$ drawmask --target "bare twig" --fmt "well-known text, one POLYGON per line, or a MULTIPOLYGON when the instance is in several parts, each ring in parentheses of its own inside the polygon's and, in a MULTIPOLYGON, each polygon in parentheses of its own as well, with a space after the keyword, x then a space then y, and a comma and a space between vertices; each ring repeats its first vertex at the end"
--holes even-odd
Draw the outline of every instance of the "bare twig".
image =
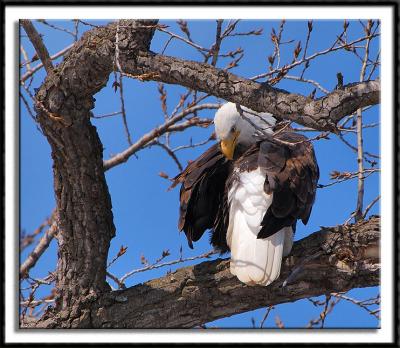
POLYGON ((76 19, 71 20, 74 22, 74 31, 73 33, 75 43, 78 39, 79 27, 80 22, 76 19))
POLYGON ((121 246, 118 252, 114 258, 108 263, 106 268, 108 269, 111 265, 115 263, 120 257, 126 253, 127 249, 127 247, 121 246))
POLYGON ((43 222, 31 233, 27 235, 22 236, 20 243, 20 252, 24 251, 23 250, 34 242, 36 236, 40 234, 43 230, 43 229, 47 227, 51 227, 52 224, 54 219, 54 211, 53 211, 50 217, 47 217, 44 222, 43 222))
POLYGON ((162 50, 161 51, 162 56, 165 52, 165 51, 169 45, 172 40, 173 40, 173 36, 170 36, 166 43, 165 44, 162 50))
POLYGON ((379 194, 366 208, 363 214, 362 218, 365 219, 369 211, 379 200, 381 196, 379 194))
MULTIPOLYGON (((359 172, 351 173, 350 172, 345 174, 348 174, 335 181, 331 183, 327 184, 318 184, 317 187, 320 188, 324 188, 338 184, 348 180, 358 178, 359 176, 359 172)), ((379 168, 372 168, 370 169, 365 169, 364 168, 363 173, 368 173, 361 178, 364 180, 370 176, 372 174, 377 172, 381 172, 379 168)))
POLYGON ((209 49, 203 47, 193 42, 167 30, 166 29, 161 27, 157 27, 157 31, 158 30, 167 34, 174 38, 178 39, 195 48, 203 55, 206 54, 203 52, 209 52, 209 49))
POLYGON ((223 71, 224 70, 226 71, 238 66, 238 64, 243 57, 244 57, 244 53, 241 53, 239 56, 234 59, 225 67, 224 67, 223 71))
POLYGON ((108 271, 106 273, 107 277, 108 277, 114 281, 118 286, 121 289, 126 289, 126 288, 125 284, 120 281, 116 276, 112 274, 108 271))
MULTIPOLYGON (((124 99, 123 90, 123 78, 122 76, 123 72, 120 64, 119 57, 119 24, 117 24, 116 35, 115 34, 116 39, 115 46, 115 58, 114 60, 119 72, 119 74, 118 83, 121 107, 121 112, 124 128, 126 134, 127 140, 129 145, 132 145, 132 142, 130 133, 129 128, 127 122, 124 99)), ((114 70, 115 84, 117 80, 117 74, 114 70)))
POLYGON ((367 79, 365 80, 370 80, 372 76, 372 75, 376 69, 378 65, 379 66, 380 65, 379 61, 380 57, 380 51, 379 51, 376 58, 375 62, 372 63, 372 67, 369 74, 368 75, 367 79))
POLYGON ((26 301, 20 302, 21 307, 22 306, 29 307, 35 307, 41 304, 47 303, 45 304, 50 304, 55 302, 55 299, 51 299, 49 300, 42 300, 26 301))
MULTIPOLYGON (((364 168, 363 157, 363 135, 362 131, 363 123, 362 113, 362 109, 357 109, 357 153, 358 173, 359 171, 358 179, 357 200, 357 204, 355 212, 355 220, 356 222, 363 218, 363 214, 362 212, 363 208, 364 192, 364 185, 363 174, 364 168)), ((365 53, 363 62, 360 73, 360 82, 364 82, 365 73, 369 55, 369 48, 371 39, 367 39, 365 46, 365 53)), ((372 28, 372 20, 369 20, 365 29, 367 36, 369 36, 372 28)))
POLYGON ((282 329, 284 328, 284 324, 279 316, 277 316, 279 315, 275 316, 275 323, 278 328, 282 329))
MULTIPOLYGON (((344 128, 340 126, 338 126, 337 129, 342 132, 357 133, 357 127, 352 127, 344 128)), ((380 124, 380 122, 374 122, 376 123, 367 124, 363 124, 362 128, 364 129, 367 128, 374 128, 379 126, 380 124)))
POLYGON ((175 116, 179 109, 181 109, 184 105, 185 102, 190 95, 191 94, 191 90, 188 90, 185 94, 181 95, 181 97, 179 101, 176 105, 173 111, 172 112, 170 117, 171 117, 175 116))
MULTIPOLYGON (((27 80, 30 77, 44 66, 43 63, 41 63, 30 69, 21 77, 21 81, 23 82, 27 80)), ((64 55, 71 49, 74 44, 71 44, 50 57, 51 60, 54 60, 64 55)), ((28 62, 23 63, 26 64, 30 62, 28 62)))
POLYGON ((185 258, 181 258, 176 260, 166 262, 158 264, 150 265, 146 266, 142 268, 131 271, 127 273, 123 276, 120 278, 120 282, 124 283, 126 279, 130 277, 135 274, 146 271, 159 268, 168 266, 194 260, 205 258, 209 258, 210 256, 218 253, 217 251, 213 250, 208 252, 207 252, 197 256, 185 258))
POLYGON ((130 133, 129 128, 127 123, 127 119, 126 115, 124 98, 123 91, 123 81, 122 74, 119 74, 119 91, 121 107, 121 112, 124 128, 126 134, 127 140, 129 145, 132 145, 132 142, 130 133))
POLYGON ((25 64, 27 67, 28 72, 30 70, 31 70, 30 62, 27 54, 25 49, 24 48, 24 47, 21 43, 20 48, 21 52, 24 58, 24 62, 20 64, 20 67, 23 67, 25 64))
POLYGON ((267 309, 265 314, 260 324, 260 328, 263 328, 264 323, 268 317, 270 313, 275 307, 273 306, 269 306, 267 309))
POLYGON ((220 49, 222 39, 221 32, 221 31, 223 20, 219 19, 220 20, 217 20, 216 34, 216 38, 215 42, 210 51, 211 53, 212 51, 212 60, 211 65, 214 66, 215 66, 217 62, 218 56, 220 49))
POLYGON ((53 29, 64 32, 70 35, 74 38, 74 41, 76 38, 76 33, 73 32, 65 28, 59 27, 55 25, 50 23, 43 19, 38 19, 37 22, 41 23, 47 26, 52 28, 53 29))
MULTIPOLYGON (((311 33, 313 29, 313 21, 311 20, 307 22, 308 30, 305 47, 303 53, 302 59, 304 60, 306 56, 309 44, 311 33)), ((309 66, 309 61, 306 61, 306 62, 300 75, 300 78, 303 79, 304 74, 306 70, 309 66)))
POLYGON ((310 320, 310 321, 307 327, 310 328, 320 324, 320 328, 324 328, 325 320, 328 314, 333 310, 336 305, 341 299, 342 298, 336 298, 336 300, 332 300, 332 295, 330 295, 330 294, 325 296, 325 300, 323 303, 324 308, 323 309, 320 314, 318 318, 310 320))
MULTIPOLYGON (((30 106, 28 102, 24 96, 20 91, 19 94, 19 95, 26 108, 28 112, 28 113, 35 123, 39 123, 38 122, 35 115, 30 106)), ((40 128, 38 127, 36 128, 43 134, 40 128)))
POLYGON ((186 109, 180 113, 170 119, 162 125, 155 128, 151 131, 143 136, 135 143, 129 147, 129 148, 108 160, 104 161, 104 165, 105 171, 117 165, 127 161, 129 158, 131 156, 158 137, 165 133, 169 131, 169 128, 188 115, 192 114, 196 111, 199 111, 205 109, 217 109, 219 106, 219 104, 209 104, 205 104, 197 105, 186 109))
POLYGON ((89 26, 95 28, 99 28, 100 26, 92 24, 88 22, 84 21, 80 19, 75 20, 78 21, 78 22, 83 24, 84 25, 89 26))
POLYGON ((196 126, 197 127, 206 128, 210 126, 213 122, 212 120, 208 119, 205 118, 201 119, 197 117, 193 117, 187 120, 176 124, 170 127, 169 128, 169 132, 175 132, 182 131, 190 127, 196 126))
POLYGON ((379 319, 379 309, 377 310, 370 309, 369 306, 374 305, 380 305, 380 295, 378 294, 375 298, 361 301, 350 297, 340 293, 332 293, 331 295, 337 298, 345 300, 350 302, 356 305, 365 310, 371 315, 375 317, 377 319, 379 319))
POLYGON ((167 153, 173 160, 176 164, 180 172, 181 171, 183 170, 183 167, 179 160, 173 151, 165 144, 158 141, 154 141, 152 144, 159 146, 164 149, 167 153))
POLYGON ((50 228, 46 232, 41 239, 38 244, 35 248, 29 255, 25 261, 24 261, 20 267, 20 277, 23 278, 27 277, 30 269, 35 266, 36 262, 48 247, 53 238, 57 232, 57 223, 55 219, 50 228))
MULTIPOLYGON (((338 137, 344 144, 350 148, 355 152, 357 153, 358 152, 357 147, 356 147, 351 144, 344 138, 342 134, 338 133, 338 137)), ((365 156, 369 156, 370 157, 379 159, 381 157, 378 155, 376 155, 366 151, 364 151, 364 159, 369 160, 365 158, 365 156)))
MULTIPOLYGON (((21 301, 19 306, 24 307, 21 312, 21 320, 24 322, 28 308, 30 308, 30 312, 29 316, 34 316, 34 311, 35 307, 41 304, 45 304, 44 308, 46 308, 50 302, 46 301, 54 301, 54 296, 56 291, 54 287, 51 292, 48 296, 41 299, 42 300, 35 301, 35 294, 41 285, 49 285, 55 281, 55 273, 49 271, 49 275, 43 279, 36 279, 28 277, 28 281, 32 280, 30 287, 25 290, 30 289, 27 301, 21 296, 22 301, 21 301)), ((20 289, 20 293, 22 294, 22 289, 20 289)))
POLYGON ((115 112, 101 115, 94 115, 91 117, 98 119, 111 117, 119 115, 123 112, 120 111, 115 112))
POLYGON ((323 87, 316 81, 309 79, 302 78, 300 75, 300 77, 288 75, 286 75, 282 78, 308 83, 309 83, 313 85, 326 94, 329 94, 329 91, 323 87))
POLYGON ((355 40, 348 44, 345 44, 334 47, 329 48, 315 53, 303 59, 294 62, 281 68, 276 68, 266 73, 263 73, 250 78, 250 80, 257 80, 262 78, 267 77, 282 71, 283 70, 289 70, 297 66, 302 64, 307 61, 311 61, 319 56, 328 54, 331 52, 347 48, 350 45, 360 42, 362 42, 369 39, 370 40, 376 37, 380 36, 380 34, 375 34, 367 36, 355 40))
POLYGON ((275 69, 278 69, 280 65, 280 46, 282 34, 284 28, 285 20, 282 20, 280 24, 278 35, 276 35, 275 31, 272 27, 271 40, 273 42, 274 46, 273 60, 275 60, 275 57, 277 57, 277 63, 275 69))
POLYGON ((262 34, 263 30, 262 28, 258 29, 245 32, 239 32, 231 33, 225 36, 226 37, 244 36, 256 35, 257 36, 262 34))
POLYGON ((213 138, 215 137, 211 136, 209 138, 203 141, 196 143, 193 144, 191 139, 190 144, 186 145, 184 145, 178 146, 171 150, 174 152, 176 152, 184 149, 193 148, 197 147, 202 146, 215 139, 213 138))
POLYGON ((187 21, 180 19, 176 21, 176 22, 179 26, 181 30, 186 36, 189 41, 193 42, 192 38, 191 37, 190 31, 188 27, 187 21))
POLYGON ((237 19, 233 20, 229 20, 228 24, 222 35, 224 38, 231 34, 235 29, 237 25, 240 21, 240 19, 237 19))

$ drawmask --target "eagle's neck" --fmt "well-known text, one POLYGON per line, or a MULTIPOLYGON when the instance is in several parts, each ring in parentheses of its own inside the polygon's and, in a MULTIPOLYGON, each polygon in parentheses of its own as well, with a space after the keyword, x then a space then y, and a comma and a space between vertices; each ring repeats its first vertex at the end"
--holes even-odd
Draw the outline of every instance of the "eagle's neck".
POLYGON ((234 156, 234 160, 236 160, 242 156, 253 144, 244 144, 238 143, 235 149, 234 156))

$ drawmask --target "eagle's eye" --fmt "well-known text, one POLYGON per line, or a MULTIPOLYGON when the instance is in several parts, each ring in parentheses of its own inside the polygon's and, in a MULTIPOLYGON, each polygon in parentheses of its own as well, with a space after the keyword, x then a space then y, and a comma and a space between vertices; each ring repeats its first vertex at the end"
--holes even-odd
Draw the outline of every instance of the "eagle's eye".
POLYGON ((237 128, 236 130, 236 126, 232 126, 230 130, 231 134, 232 133, 236 132, 237 128))

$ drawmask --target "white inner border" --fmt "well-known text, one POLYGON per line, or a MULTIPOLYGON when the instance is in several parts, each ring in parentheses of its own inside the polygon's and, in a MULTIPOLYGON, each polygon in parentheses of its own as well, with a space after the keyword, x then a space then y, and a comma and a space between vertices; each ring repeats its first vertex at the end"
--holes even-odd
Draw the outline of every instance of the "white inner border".
POLYGON ((324 6, 283 7, 251 6, 245 7, 213 6, 211 12, 209 7, 193 6, 170 7, 164 6, 155 7, 137 6, 35 6, 7 6, 5 10, 6 58, 6 107, 5 111, 6 131, 6 212, 5 247, 6 265, 5 292, 6 296, 5 339, 6 343, 51 342, 103 342, 232 342, 291 342, 295 343, 310 342, 369 342, 393 342, 394 333, 393 320, 393 256, 394 234, 392 201, 393 197, 393 159, 392 155, 393 133, 393 75, 393 32, 392 8, 387 6, 356 7, 324 6), (381 296, 381 329, 375 330, 255 330, 193 330, 189 331, 135 330, 47 330, 19 330, 17 324, 16 299, 14 277, 18 267, 15 247, 19 232, 15 230, 14 222, 18 213, 15 209, 18 205, 18 192, 13 189, 17 187, 19 171, 16 165, 19 153, 15 143, 14 135, 18 133, 18 110, 14 108, 18 97, 18 81, 15 55, 18 51, 18 37, 15 37, 15 23, 24 18, 69 19, 73 18, 92 19, 132 18, 195 19, 232 18, 256 19, 338 19, 343 19, 345 14, 347 19, 381 19, 381 61, 381 116, 381 144, 382 165, 381 182, 381 241, 382 245, 381 296))

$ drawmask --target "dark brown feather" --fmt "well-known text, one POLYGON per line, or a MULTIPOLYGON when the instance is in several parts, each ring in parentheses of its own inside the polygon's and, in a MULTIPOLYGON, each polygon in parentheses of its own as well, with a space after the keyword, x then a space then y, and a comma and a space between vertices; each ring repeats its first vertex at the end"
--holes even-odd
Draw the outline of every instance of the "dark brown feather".
POLYGON ((228 251, 226 243, 227 215, 229 213, 226 207, 225 190, 225 184, 231 163, 223 156, 218 143, 211 147, 197 159, 189 164, 184 171, 174 178, 171 188, 180 183, 182 184, 180 191, 180 213, 178 227, 180 231, 184 231, 188 240, 189 247, 193 248, 193 241, 197 241, 207 229, 211 229, 215 226, 213 231, 212 244, 223 252, 228 251))
POLYGON ((279 231, 282 227, 295 226, 297 219, 301 219, 305 225, 308 221, 315 198, 317 183, 319 176, 319 170, 312 145, 304 136, 290 131, 283 132, 276 136, 278 143, 272 143, 267 140, 263 141, 259 146, 259 156, 258 163, 260 167, 266 170, 266 181, 264 187, 267 194, 273 193, 273 200, 261 223, 262 227, 257 238, 266 238, 279 231), (284 143, 294 144, 294 146, 286 145, 284 143))

